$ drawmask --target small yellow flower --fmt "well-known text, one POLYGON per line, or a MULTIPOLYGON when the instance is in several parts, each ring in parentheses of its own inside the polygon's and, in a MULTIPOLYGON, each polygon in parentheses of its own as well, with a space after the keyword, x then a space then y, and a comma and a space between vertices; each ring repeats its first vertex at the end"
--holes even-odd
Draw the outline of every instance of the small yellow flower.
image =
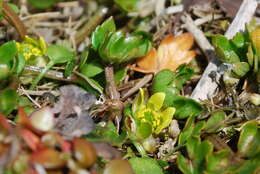
POLYGON ((134 120, 142 122, 145 122, 151 125, 152 131, 152 132, 156 134, 160 133, 162 129, 163 129, 169 125, 172 119, 175 109, 171 107, 165 108, 163 108, 163 103, 165 98, 165 94, 163 93, 156 93, 149 98, 145 97, 147 94, 147 92, 143 90, 145 89, 140 89, 140 91, 133 104, 133 109, 132 107, 133 112, 133 116, 134 120))
POLYGON ((19 43, 20 42, 16 42, 16 46, 19 53, 20 53, 24 56, 25 60, 28 60, 33 57, 41 57, 45 54, 46 50, 46 46, 45 42, 43 38, 40 38, 39 40, 32 38, 28 36, 26 36, 24 41, 19 43))

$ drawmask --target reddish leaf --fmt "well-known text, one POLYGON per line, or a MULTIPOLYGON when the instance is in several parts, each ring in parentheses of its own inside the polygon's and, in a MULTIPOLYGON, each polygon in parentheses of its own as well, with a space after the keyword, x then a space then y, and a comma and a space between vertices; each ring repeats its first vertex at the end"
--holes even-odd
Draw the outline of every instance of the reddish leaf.
POLYGON ((22 128, 20 131, 20 133, 22 137, 28 146, 34 151, 36 151, 38 146, 39 146, 40 141, 39 137, 29 130, 27 129, 22 128))

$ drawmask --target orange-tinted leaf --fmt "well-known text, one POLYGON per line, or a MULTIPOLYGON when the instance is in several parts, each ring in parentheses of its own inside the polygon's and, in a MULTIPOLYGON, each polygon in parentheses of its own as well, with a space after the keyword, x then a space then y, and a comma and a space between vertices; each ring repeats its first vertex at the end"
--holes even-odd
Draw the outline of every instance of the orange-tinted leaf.
POLYGON ((34 151, 36 151, 38 146, 40 142, 40 141, 39 137, 29 130, 27 129, 22 128, 20 131, 20 134, 28 146, 34 151))
POLYGON ((185 33, 175 37, 173 35, 169 35, 165 37, 165 38, 160 44, 157 51, 153 49, 144 57, 137 60, 137 63, 138 67, 134 67, 130 66, 131 69, 141 72, 148 73, 154 72, 155 73, 160 71, 164 69, 169 69, 174 71, 182 64, 187 64, 196 56, 195 51, 191 50, 190 50, 194 42, 193 36, 189 33, 185 33))
POLYGON ((34 152, 31 156, 30 161, 33 163, 37 163, 42 165, 44 168, 49 169, 55 169, 60 168, 65 166, 66 162, 66 161, 62 153, 57 151, 53 149, 47 148, 34 152))
POLYGON ((156 72, 158 68, 157 56, 157 52, 155 48, 152 48, 150 51, 145 57, 138 59, 137 65, 142 68, 139 68, 144 71, 142 72, 156 72))

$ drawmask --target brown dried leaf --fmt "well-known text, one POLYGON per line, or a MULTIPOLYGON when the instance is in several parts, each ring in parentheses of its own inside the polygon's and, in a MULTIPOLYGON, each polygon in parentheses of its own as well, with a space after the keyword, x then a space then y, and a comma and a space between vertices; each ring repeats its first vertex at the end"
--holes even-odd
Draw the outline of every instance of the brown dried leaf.
POLYGON ((175 37, 172 35, 168 35, 160 44, 158 50, 152 49, 146 56, 142 58, 137 60, 137 63, 138 67, 129 66, 133 69, 140 72, 149 73, 156 73, 164 69, 169 69, 175 71, 178 67, 179 65, 183 64, 187 64, 196 56, 195 51, 191 50, 190 50, 194 42, 193 36, 189 33, 185 33, 175 37))

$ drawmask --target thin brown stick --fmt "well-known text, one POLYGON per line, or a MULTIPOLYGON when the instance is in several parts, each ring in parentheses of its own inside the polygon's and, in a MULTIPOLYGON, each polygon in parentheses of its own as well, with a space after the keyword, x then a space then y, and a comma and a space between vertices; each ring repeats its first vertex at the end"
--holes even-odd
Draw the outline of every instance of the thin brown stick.
POLYGON ((89 19, 87 23, 82 27, 81 28, 76 34, 75 37, 76 44, 78 44, 82 42, 85 38, 91 34, 91 33, 96 27, 101 22, 105 16, 108 10, 106 7, 102 7, 104 8, 99 9, 93 17, 89 19))
POLYGON ((23 23, 15 12, 10 8, 6 2, 2 2, 2 8, 4 16, 4 17, 10 24, 14 26, 17 31, 19 35, 20 39, 22 39, 27 35, 27 31, 24 24, 23 23))
POLYGON ((136 92, 150 81, 152 80, 153 76, 152 74, 147 74, 149 75, 144 76, 142 80, 141 80, 132 88, 125 94, 124 95, 122 98, 123 102, 125 100, 130 96, 136 92))

